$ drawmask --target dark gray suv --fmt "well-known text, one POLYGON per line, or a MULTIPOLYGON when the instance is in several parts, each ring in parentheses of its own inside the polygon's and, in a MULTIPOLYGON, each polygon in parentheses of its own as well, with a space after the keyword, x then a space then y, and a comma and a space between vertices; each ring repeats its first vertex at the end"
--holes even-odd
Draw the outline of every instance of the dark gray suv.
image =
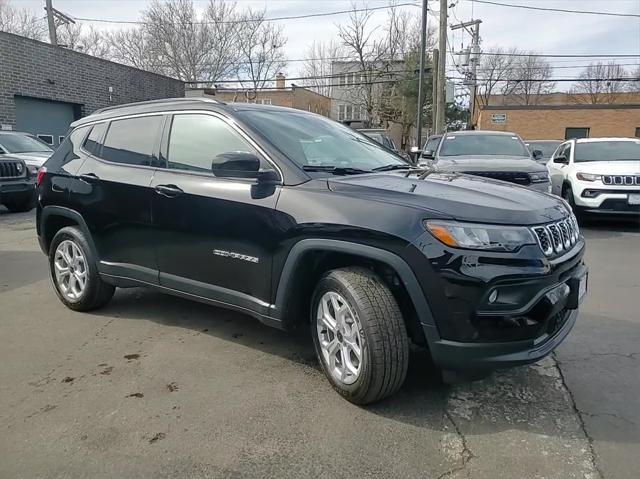
POLYGON ((424 149, 419 163, 432 167, 438 171, 463 173, 491 178, 521 185, 543 192, 550 192, 551 185, 547 168, 533 159, 532 155, 518 134, 507 132, 483 131, 459 131, 445 134, 437 145, 436 150, 424 149))

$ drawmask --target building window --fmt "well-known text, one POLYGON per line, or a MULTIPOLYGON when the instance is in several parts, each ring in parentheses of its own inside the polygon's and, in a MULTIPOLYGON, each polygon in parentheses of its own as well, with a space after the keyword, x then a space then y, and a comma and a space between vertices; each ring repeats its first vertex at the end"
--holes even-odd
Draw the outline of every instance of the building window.
POLYGON ((584 138, 589 138, 589 128, 577 128, 573 127, 571 128, 566 128, 565 133, 565 140, 584 138))
POLYGON ((640 138, 640 127, 639 127, 635 129, 635 137, 640 138))
POLYGON ((45 134, 37 134, 37 138, 41 140, 43 142, 51 146, 55 145, 54 144, 53 135, 45 134))
POLYGON ((344 86, 346 83, 346 76, 343 74, 342 74, 338 77, 339 79, 339 84, 340 86, 344 86))
POLYGON ((339 121, 343 121, 345 118, 344 119, 345 113, 345 105, 339 105, 338 108, 338 119, 339 121))

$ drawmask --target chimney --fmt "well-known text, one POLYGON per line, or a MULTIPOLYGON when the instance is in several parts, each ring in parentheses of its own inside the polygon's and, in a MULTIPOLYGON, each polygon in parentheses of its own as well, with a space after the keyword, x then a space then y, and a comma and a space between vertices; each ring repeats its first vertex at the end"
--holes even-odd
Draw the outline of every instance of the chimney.
POLYGON ((276 88, 280 89, 284 89, 285 87, 285 82, 286 78, 284 74, 280 72, 276 75, 276 88))

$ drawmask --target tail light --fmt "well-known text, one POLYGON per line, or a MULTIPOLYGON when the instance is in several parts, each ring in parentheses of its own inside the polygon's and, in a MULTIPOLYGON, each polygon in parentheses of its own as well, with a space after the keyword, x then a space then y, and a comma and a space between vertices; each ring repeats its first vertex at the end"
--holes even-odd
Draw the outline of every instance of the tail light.
POLYGON ((36 180, 36 186, 40 186, 45 176, 47 171, 46 167, 42 167, 38 170, 36 180))

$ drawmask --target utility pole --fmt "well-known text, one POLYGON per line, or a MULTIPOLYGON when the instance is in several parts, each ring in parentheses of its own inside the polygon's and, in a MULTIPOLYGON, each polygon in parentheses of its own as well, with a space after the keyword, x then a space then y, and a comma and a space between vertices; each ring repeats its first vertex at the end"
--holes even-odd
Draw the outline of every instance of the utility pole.
POLYGON ((47 18, 50 41, 51 45, 57 46, 57 35, 54 14, 54 10, 52 4, 52 0, 46 0, 46 5, 45 9, 47 13, 47 18))
POLYGON ((417 123, 416 142, 416 148, 422 148, 422 124, 424 100, 424 85, 425 67, 426 45, 427 20, 428 4, 428 0, 423 0, 422 11, 421 36, 421 41, 419 65, 418 99, 417 123))
POLYGON ((52 0, 45 0, 46 4, 45 8, 47 15, 47 19, 50 41, 51 45, 58 46, 57 35, 57 26, 76 22, 69 16, 63 13, 56 9, 52 5, 52 0))
POLYGON ((437 110, 436 106, 438 89, 437 75, 438 70, 439 58, 439 49, 433 49, 432 54, 432 132, 437 133, 436 125, 437 121, 437 110))
POLYGON ((436 131, 438 133, 444 132, 445 126, 445 98, 446 64, 447 42, 447 28, 448 4, 448 0, 440 0, 439 44, 438 46, 440 55, 438 63, 437 86, 437 108, 436 131))
POLYGON ((469 110, 470 116, 468 128, 473 130, 474 126, 474 116, 476 99, 477 83, 477 69, 480 59, 480 42, 479 27, 483 20, 473 20, 450 26, 453 31, 463 28, 472 35, 472 40, 471 47, 467 51, 469 58, 465 65, 465 77, 464 84, 469 86, 470 96, 469 110))

